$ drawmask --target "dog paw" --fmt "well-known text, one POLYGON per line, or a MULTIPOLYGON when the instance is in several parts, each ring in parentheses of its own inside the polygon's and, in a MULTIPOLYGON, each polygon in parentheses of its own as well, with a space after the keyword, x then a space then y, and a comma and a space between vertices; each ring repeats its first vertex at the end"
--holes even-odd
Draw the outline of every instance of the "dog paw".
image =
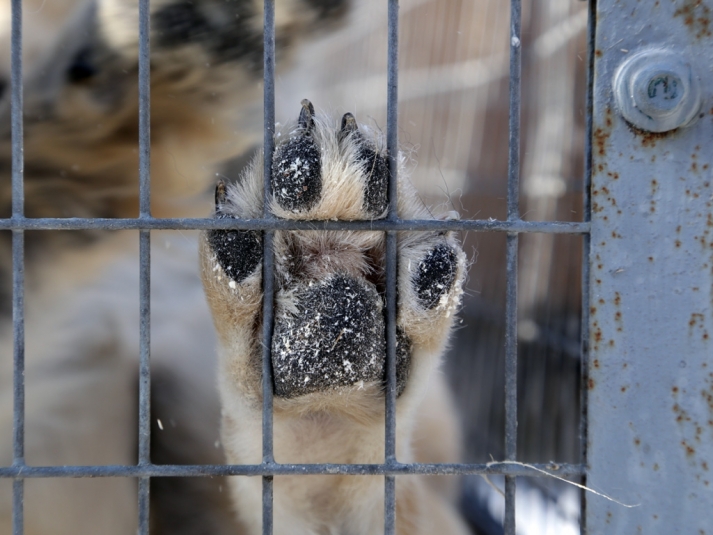
MULTIPOLYGON (((275 309, 272 357, 275 396, 287 400, 330 396, 347 392, 382 392, 385 380, 385 233, 372 231, 313 231, 275 231, 275 309)), ((371 220, 385 217, 388 206, 388 165, 383 140, 373 129, 359 125, 349 112, 338 122, 316 115, 312 104, 305 100, 297 121, 278 130, 272 165, 272 196, 268 208, 277 218, 311 220, 371 220)), ((454 234, 447 232, 398 232, 397 391, 399 397, 438 363, 459 304, 465 269, 465 256, 454 234)), ((222 344, 221 350, 236 388, 244 393, 260 394, 262 233, 257 231, 212 230, 203 235, 203 279, 222 344)), ((225 186, 221 181, 216 188, 216 218, 260 218, 263 208, 262 155, 258 156, 236 183, 225 186)), ((433 219, 407 179, 403 158, 399 155, 398 214, 401 219, 433 219)))

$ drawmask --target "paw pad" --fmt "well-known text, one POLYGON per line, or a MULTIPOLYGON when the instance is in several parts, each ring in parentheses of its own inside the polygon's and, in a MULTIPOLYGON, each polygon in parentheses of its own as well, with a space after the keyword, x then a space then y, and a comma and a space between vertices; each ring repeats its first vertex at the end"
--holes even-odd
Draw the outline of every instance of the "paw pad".
MULTIPOLYGON (((238 284, 255 271, 262 259, 263 248, 261 232, 255 231, 231 230, 210 230, 207 234, 208 242, 216 257, 218 263, 229 278, 238 284)), ((215 197, 216 217, 221 218, 228 217, 221 212, 226 196, 225 184, 221 180, 216 184, 215 197)))
POLYGON ((261 234, 256 231, 228 230, 213 230, 208 233, 208 241, 221 267, 227 276, 238 284, 253 273, 261 261, 263 248, 261 234))
POLYGON ((360 163, 366 178, 364 196, 364 211, 374 217, 380 216, 386 211, 388 204, 388 180, 389 172, 386 158, 377 152, 373 146, 360 133, 355 119, 351 112, 343 115, 340 136, 342 142, 348 138, 358 145, 357 159, 360 163))
POLYGON ((375 289, 352 278, 342 275, 335 275, 325 282, 311 285, 296 301, 297 312, 291 315, 281 314, 276 317, 273 339, 273 365, 275 377, 275 394, 282 397, 293 397, 313 392, 382 379, 385 359, 384 326, 381 299, 375 289))
POLYGON ((280 207, 286 210, 294 212, 303 212, 312 208, 319 200, 322 189, 320 152, 312 137, 314 108, 309 101, 303 99, 302 104, 303 108, 300 114, 298 131, 285 143, 276 148, 273 158, 272 178, 273 184, 273 195, 280 207))
POLYGON ((440 301, 450 290, 455 280, 457 273, 457 256, 451 247, 445 244, 440 244, 433 249, 418 263, 417 272, 413 281, 415 290, 420 303, 425 309, 432 309, 439 305, 440 301))

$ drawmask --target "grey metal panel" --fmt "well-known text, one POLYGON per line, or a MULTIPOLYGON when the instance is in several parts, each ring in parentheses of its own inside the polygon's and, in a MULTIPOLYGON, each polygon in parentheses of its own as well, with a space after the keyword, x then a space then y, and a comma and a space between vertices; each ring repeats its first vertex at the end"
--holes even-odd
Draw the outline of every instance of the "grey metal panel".
MULTIPOLYGON (((590 307, 590 345, 588 397, 588 485, 636 508, 627 508, 598 497, 588 497, 586 508, 586 532, 601 534, 713 534, 713 185, 713 0, 598 0, 594 84, 590 307), (647 87, 651 98, 661 98, 658 88, 667 90, 664 100, 687 99, 679 91, 686 80, 674 78, 690 68, 701 89, 700 108, 692 124, 657 134, 635 129, 622 118, 612 87, 614 74, 626 59, 646 48, 657 49, 650 61, 663 61, 647 87)), ((620 98, 635 98, 635 88, 620 98)))

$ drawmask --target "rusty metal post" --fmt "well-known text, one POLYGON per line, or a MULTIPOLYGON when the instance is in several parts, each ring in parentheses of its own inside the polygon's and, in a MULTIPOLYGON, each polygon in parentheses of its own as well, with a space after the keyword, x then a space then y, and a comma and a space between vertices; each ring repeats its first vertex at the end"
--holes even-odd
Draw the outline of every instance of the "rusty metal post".
POLYGON ((713 534, 713 315, 713 18, 713 0, 675 0, 638 2, 634 0, 597 0, 595 53, 592 174, 591 273, 589 285, 591 338, 588 389, 587 485, 635 507, 628 508, 596 496, 587 497, 586 533, 659 534, 713 534))

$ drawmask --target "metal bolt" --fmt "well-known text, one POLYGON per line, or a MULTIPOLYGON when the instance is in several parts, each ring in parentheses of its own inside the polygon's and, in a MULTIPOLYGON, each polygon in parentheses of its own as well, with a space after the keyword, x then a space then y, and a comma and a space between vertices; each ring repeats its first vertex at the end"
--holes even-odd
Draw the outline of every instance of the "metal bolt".
POLYGON ((701 93, 699 80, 693 73, 691 65, 679 55, 668 50, 658 49, 644 49, 629 55, 621 64, 614 76, 613 83, 614 95, 620 112, 625 119, 637 128, 652 132, 665 132, 691 124, 696 117, 701 107, 701 93))

